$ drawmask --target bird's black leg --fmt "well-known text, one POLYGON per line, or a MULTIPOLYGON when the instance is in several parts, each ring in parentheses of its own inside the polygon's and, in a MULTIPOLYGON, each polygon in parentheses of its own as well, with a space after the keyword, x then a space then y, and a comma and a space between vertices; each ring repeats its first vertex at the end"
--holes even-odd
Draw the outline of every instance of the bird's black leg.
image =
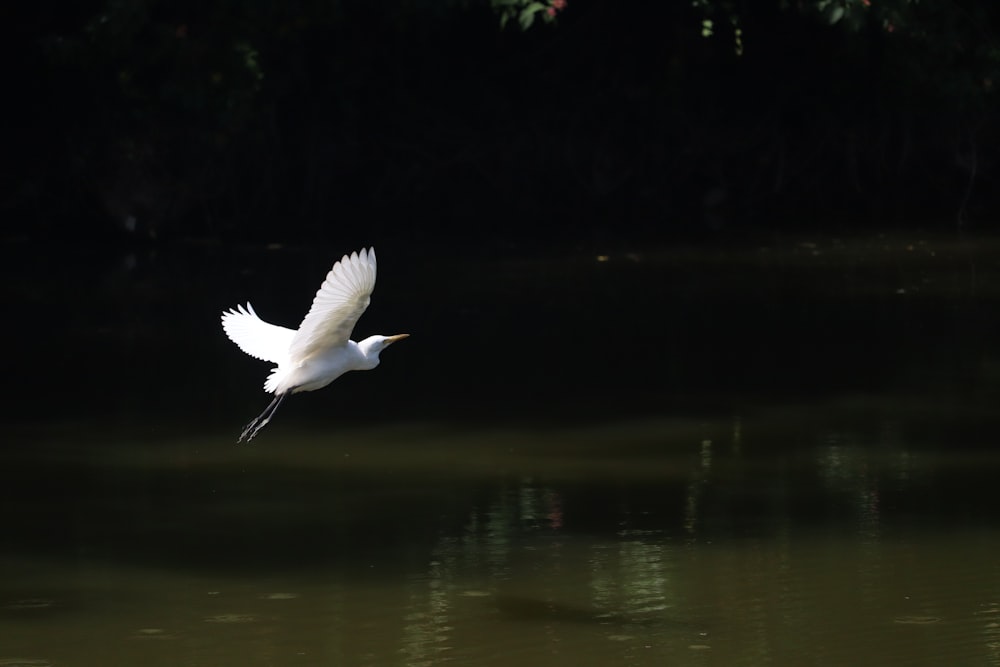
POLYGON ((271 402, 260 415, 247 424, 240 436, 237 442, 250 441, 263 428, 267 425, 288 393, 288 392, 277 394, 271 402))

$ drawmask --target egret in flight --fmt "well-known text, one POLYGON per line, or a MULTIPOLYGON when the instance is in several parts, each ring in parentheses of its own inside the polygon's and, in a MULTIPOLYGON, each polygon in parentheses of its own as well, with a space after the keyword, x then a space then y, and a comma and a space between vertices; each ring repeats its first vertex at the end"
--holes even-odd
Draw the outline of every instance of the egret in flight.
POLYGON ((376 279, 376 259, 374 249, 363 249, 335 263, 317 293, 310 309, 297 330, 270 324, 259 318, 249 303, 222 313, 221 321, 225 333, 241 350, 253 357, 277 364, 265 382, 264 389, 275 395, 268 407, 245 427, 238 441, 251 440, 271 419, 286 397, 290 394, 323 388, 348 371, 373 369, 379 365, 379 354, 391 344, 409 336, 405 334, 390 336, 373 335, 357 343, 350 339, 353 328, 369 304, 376 279))

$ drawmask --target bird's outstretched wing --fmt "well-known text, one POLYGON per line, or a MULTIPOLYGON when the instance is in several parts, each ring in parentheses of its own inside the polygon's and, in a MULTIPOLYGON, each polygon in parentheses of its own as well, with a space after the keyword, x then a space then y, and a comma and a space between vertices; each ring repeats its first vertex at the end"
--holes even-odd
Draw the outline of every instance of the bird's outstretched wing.
POLYGON ((246 308, 241 305, 222 314, 222 325, 227 336, 244 352, 255 358, 281 364, 287 359, 290 346, 296 332, 290 329, 268 323, 260 319, 248 301, 246 308))
POLYGON ((291 360, 303 360, 315 353, 347 342, 356 323, 370 303, 370 296, 374 288, 376 279, 376 259, 374 249, 363 249, 349 256, 345 256, 333 266, 316 295, 309 311, 303 320, 291 343, 289 351, 291 360))

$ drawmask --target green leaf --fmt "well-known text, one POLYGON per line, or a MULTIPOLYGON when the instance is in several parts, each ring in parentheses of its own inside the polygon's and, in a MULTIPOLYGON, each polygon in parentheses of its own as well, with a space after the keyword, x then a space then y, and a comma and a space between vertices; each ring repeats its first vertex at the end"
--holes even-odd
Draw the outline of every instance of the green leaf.
POLYGON ((535 18, 535 14, 546 9, 546 5, 539 2, 532 2, 521 11, 519 20, 522 30, 527 30, 532 24, 535 18))

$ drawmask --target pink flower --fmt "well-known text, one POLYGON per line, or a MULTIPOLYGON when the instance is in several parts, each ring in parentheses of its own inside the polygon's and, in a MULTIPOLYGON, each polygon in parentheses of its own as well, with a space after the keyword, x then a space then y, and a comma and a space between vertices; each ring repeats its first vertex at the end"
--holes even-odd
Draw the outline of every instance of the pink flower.
POLYGON ((549 17, 554 17, 556 14, 556 9, 553 7, 549 7, 545 10, 549 17))
POLYGON ((566 6, 568 0, 551 0, 551 7, 557 11, 563 10, 566 6))

